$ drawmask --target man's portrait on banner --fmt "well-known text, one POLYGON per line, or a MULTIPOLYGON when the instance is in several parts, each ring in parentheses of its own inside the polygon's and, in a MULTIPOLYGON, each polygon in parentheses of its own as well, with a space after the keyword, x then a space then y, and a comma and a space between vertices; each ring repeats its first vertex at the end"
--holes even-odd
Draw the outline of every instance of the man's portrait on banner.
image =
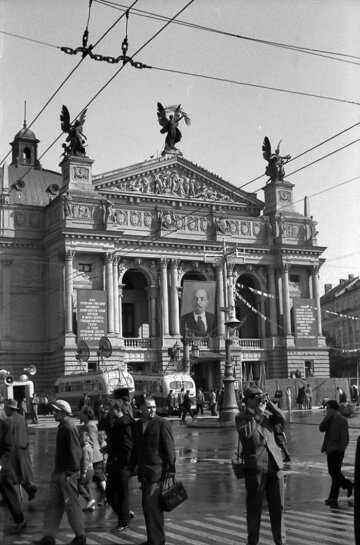
POLYGON ((181 312, 180 331, 182 336, 201 337, 211 337, 217 335, 217 327, 215 307, 216 283, 211 281, 184 281, 181 312))

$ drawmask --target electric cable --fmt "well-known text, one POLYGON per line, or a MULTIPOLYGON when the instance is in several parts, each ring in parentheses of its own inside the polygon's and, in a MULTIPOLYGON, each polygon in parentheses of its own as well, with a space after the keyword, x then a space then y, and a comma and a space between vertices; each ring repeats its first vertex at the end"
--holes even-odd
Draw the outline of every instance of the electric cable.
MULTIPOLYGON (((296 51, 302 53, 306 53, 330 59, 359 65, 360 63, 352 62, 345 59, 334 57, 332 55, 360 60, 358 56, 349 54, 330 51, 302 46, 270 41, 237 34, 201 25, 180 20, 175 20, 174 24, 180 25, 200 30, 218 34, 248 41, 296 51)), ((162 21, 168 19, 164 16, 146 11, 145 10, 135 9, 133 14, 138 16, 162 21)), ((94 0, 98 3, 118 10, 127 10, 126 6, 105 0, 94 0)))
MULTIPOLYGON (((70 78, 72 75, 78 68, 83 61, 85 57, 82 57, 75 67, 71 71, 65 79, 60 85, 54 92, 32 121, 27 128, 28 131, 35 122, 60 90, 70 78)), ((122 14, 105 32, 97 41, 94 45, 93 50, 105 37, 124 16, 126 14, 122 14)), ((10 150, 3 158, 0 162, 0 166, 4 162, 11 152, 10 150)), ((130 8, 135 5, 140 0, 134 0, 134 1, 130 8)), ((90 17, 90 13, 89 12, 88 22, 90 17)), ((54 143, 59 139, 58 137, 54 143)), ((43 154, 39 159, 45 155, 43 154)), ((32 169, 30 168, 28 172, 32 169)))

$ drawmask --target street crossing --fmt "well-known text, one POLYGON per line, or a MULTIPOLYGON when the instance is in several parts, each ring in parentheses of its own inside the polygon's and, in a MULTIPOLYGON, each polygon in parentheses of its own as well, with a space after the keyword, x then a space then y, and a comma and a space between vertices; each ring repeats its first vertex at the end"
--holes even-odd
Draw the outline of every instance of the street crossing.
MULTIPOLYGON (((353 517, 353 509, 349 505, 340 506, 336 509, 328 509, 322 506, 314 505, 314 509, 310 511, 286 510, 285 515, 287 539, 287 545, 294 545, 348 545, 354 542, 353 517)), ((175 519, 170 515, 166 515, 166 525, 167 545, 213 545, 221 543, 221 545, 242 545, 246 543, 247 534, 245 516, 231 514, 219 517, 215 512, 196 518, 175 519)), ((90 527, 87 532, 87 545, 137 545, 146 541, 146 533, 144 524, 135 525, 120 535, 113 533, 110 528, 105 529, 90 527)), ((39 538, 39 529, 32 527, 31 520, 25 532, 18 536, 14 535, 5 537, 4 545, 30 545, 34 539, 39 538)), ((261 533, 259 545, 273 545, 269 516, 265 510, 262 518, 261 533)), ((69 529, 60 529, 56 542, 60 545, 67 545, 71 540, 73 536, 69 529)))

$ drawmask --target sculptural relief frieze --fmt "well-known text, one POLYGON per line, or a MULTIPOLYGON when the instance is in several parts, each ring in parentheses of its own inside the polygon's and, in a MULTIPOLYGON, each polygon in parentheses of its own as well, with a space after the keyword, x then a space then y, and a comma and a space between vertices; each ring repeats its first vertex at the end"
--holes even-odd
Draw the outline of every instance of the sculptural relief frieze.
POLYGON ((204 199, 209 201, 226 202, 230 202, 235 201, 230 196, 218 191, 213 185, 186 173, 181 173, 176 170, 168 169, 164 171, 156 171, 142 176, 135 179, 123 180, 119 180, 117 186, 120 191, 130 191, 145 194, 164 195, 194 199, 204 199))

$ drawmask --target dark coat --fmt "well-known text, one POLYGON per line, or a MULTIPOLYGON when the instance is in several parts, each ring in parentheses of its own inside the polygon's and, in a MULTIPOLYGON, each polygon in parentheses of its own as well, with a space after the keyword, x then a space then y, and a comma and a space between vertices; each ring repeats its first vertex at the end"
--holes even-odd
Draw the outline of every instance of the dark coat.
POLYGON ((11 459, 13 451, 13 441, 10 428, 7 420, 0 419, 0 466, 2 466, 2 476, 11 477, 11 481, 13 481, 14 475, 11 462, 11 459))
POLYGON ((25 483, 31 482, 33 479, 33 474, 29 450, 28 434, 27 429, 27 425, 24 417, 20 415, 18 411, 13 410, 11 414, 7 419, 9 426, 13 444, 13 453, 11 459, 13 469, 15 476, 15 480, 14 484, 25 483))
POLYGON ((114 420, 110 435, 108 439, 106 450, 108 455, 107 468, 109 473, 114 471, 115 467, 121 468, 128 467, 130 463, 130 458, 133 446, 133 429, 134 421, 128 414, 114 420))
POLYGON ((184 336, 186 331, 189 336, 201 337, 202 336, 216 336, 216 319, 214 314, 206 312, 207 329, 203 333, 199 328, 197 322, 195 321, 193 311, 182 316, 180 322, 180 327, 181 335, 184 336))
POLYGON ((147 421, 146 428, 143 433, 143 419, 137 420, 134 425, 134 448, 132 454, 131 464, 133 471, 137 465, 138 471, 138 476, 140 481, 145 480, 153 483, 165 479, 166 472, 175 473, 175 462, 176 458, 174 441, 170 423, 164 418, 155 415, 153 418, 147 421))
POLYGON ((340 451, 344 452, 348 445, 349 441, 348 423, 347 419, 338 412, 334 412, 332 416, 326 415, 319 426, 320 431, 325 433, 325 435, 321 451, 327 454, 331 453, 335 451, 340 451))
POLYGON ((274 403, 268 402, 267 409, 269 412, 268 416, 259 417, 251 413, 247 408, 236 416, 236 424, 239 436, 242 446, 242 452, 245 462, 245 468, 248 470, 258 470, 267 471, 269 455, 271 455, 279 471, 283 467, 283 463, 281 451, 276 443, 274 435, 274 424, 279 423, 284 424, 285 420, 284 415, 274 403))

